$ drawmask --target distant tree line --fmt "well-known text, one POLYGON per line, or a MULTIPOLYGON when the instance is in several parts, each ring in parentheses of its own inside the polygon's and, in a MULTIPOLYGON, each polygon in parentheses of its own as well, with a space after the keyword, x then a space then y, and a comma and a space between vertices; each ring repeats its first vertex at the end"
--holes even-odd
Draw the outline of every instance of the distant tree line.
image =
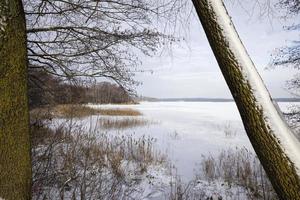
POLYGON ((111 103, 129 103, 133 102, 133 98, 129 95, 127 91, 120 86, 117 85, 109 82, 102 82, 95 84, 90 87, 86 88, 85 93, 85 101, 91 103, 98 103, 102 104, 111 103))
POLYGON ((56 76, 54 76, 44 71, 36 71, 30 75, 33 77, 37 77, 37 79, 31 79, 29 83, 29 103, 31 108, 43 106, 48 105, 65 104, 98 103, 102 104, 107 103, 132 103, 133 99, 129 93, 123 88, 115 83, 105 82, 96 83, 92 84, 88 84, 80 82, 68 82, 56 76))

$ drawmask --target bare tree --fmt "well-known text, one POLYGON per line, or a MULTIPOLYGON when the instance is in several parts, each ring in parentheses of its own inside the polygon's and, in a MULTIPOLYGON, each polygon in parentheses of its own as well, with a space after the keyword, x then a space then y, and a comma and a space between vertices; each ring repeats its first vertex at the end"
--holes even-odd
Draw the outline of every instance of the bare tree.
POLYGON ((222 0, 193 0, 193 2, 212 49, 214 53, 224 77, 237 105, 246 131, 251 143, 273 186, 280 199, 284 200, 289 199, 300 199, 300 162, 299 158, 300 154, 300 143, 288 127, 281 117, 280 111, 276 109, 270 96, 254 65, 240 40, 238 35, 227 12, 222 0))
POLYGON ((21 0, 0 0, 0 199, 4 198, 9 200, 16 199, 30 199, 31 195, 31 170, 30 149, 29 120, 27 94, 27 62, 26 39, 26 32, 25 17, 21 0))
POLYGON ((102 1, 88 0, 73 0, 69 1, 59 0, 26 0, 24 3, 27 21, 28 47, 29 64, 30 69, 41 69, 51 74, 69 79, 88 77, 102 77, 111 79, 128 90, 133 85, 137 83, 134 79, 134 72, 141 71, 138 67, 140 63, 138 55, 142 54, 150 56, 165 42, 170 42, 174 38, 156 28, 156 21, 168 18, 171 12, 181 9, 180 1, 164 0, 157 1, 131 0, 114 1, 106 0, 102 1))
POLYGON ((85 102, 90 103, 98 103, 102 104, 113 103, 131 103, 133 102, 133 98, 121 87, 115 84, 113 84, 109 82, 99 82, 101 83, 96 83, 85 89, 86 93, 85 102))
POLYGON ((279 6, 286 9, 288 15, 289 14, 297 14, 295 15, 299 14, 300 10, 300 4, 299 0, 280 0, 278 3, 279 6))
MULTIPOLYGON (((298 70, 300 69, 300 38, 291 42, 291 45, 282 47, 276 50, 274 55, 273 56, 272 62, 273 66, 277 67, 282 66, 290 67, 294 68, 298 70)), ((285 11, 285 17, 289 17, 287 18, 294 17, 299 17, 300 13, 300 2, 297 0, 281 0, 277 3, 277 7, 280 9, 284 9, 285 11)), ((296 96, 300 96, 300 75, 298 72, 294 77, 294 78, 288 81, 287 84, 289 90, 292 94, 296 96)), ((300 24, 296 22, 295 24, 288 26, 284 27, 289 31, 300 31, 300 24)))

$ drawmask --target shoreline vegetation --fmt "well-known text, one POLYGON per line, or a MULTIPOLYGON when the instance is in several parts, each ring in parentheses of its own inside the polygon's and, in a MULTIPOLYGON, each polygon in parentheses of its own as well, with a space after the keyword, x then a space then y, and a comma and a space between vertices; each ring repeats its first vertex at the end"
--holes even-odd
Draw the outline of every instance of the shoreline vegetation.
MULTIPOLYGON (((31 120, 39 120, 39 125, 33 123, 31 130, 32 134, 33 178, 33 199, 75 198, 82 195, 86 198, 117 199, 124 199, 128 198, 137 199, 158 196, 167 200, 179 200, 210 199, 214 198, 221 199, 278 199, 269 181, 256 156, 246 149, 223 149, 218 156, 203 155, 197 168, 194 178, 188 182, 182 182, 180 176, 176 173, 176 168, 169 159, 167 154, 159 151, 155 145, 155 138, 143 136, 137 138, 132 135, 112 135, 104 131, 112 129, 119 130, 150 124, 151 123, 142 117, 142 113, 137 110, 120 108, 94 108, 84 104, 67 104, 50 107, 36 108, 31 111, 31 120), (87 130, 84 125, 75 123, 92 115, 99 115, 96 128, 87 130), (68 119, 53 128, 51 124, 53 118, 68 119)), ((231 131, 229 126, 223 133, 227 135, 231 131)))
POLYGON ((37 108, 32 109, 30 113, 32 118, 32 119, 36 119, 41 118, 41 119, 54 118, 80 118, 87 117, 92 115, 113 116, 140 116, 143 114, 139 111, 134 109, 128 108, 117 109, 115 108, 93 108, 87 105, 83 104, 60 104, 62 105, 48 106, 37 108))
POLYGON ((176 171, 175 167, 168 158, 167 154, 158 151, 155 147, 156 139, 145 136, 136 138, 131 135, 111 135, 96 129, 91 129, 87 132, 83 126, 70 121, 61 123, 57 128, 50 128, 46 123, 39 127, 32 127, 32 133, 33 199, 75 199, 79 196, 89 199, 139 199, 159 197, 161 199, 171 200, 220 199, 256 199, 260 200, 277 199, 276 195, 269 181, 256 156, 246 149, 237 149, 222 150, 218 156, 203 155, 198 167, 194 178, 188 182, 182 182, 176 171))
POLYGON ((154 172, 165 169, 168 164, 165 155, 158 152, 154 149, 154 139, 149 137, 134 138, 131 136, 110 136, 98 130, 90 130, 87 134, 82 126, 79 126, 71 122, 72 123, 63 123, 59 126, 55 128, 50 128, 46 125, 32 128, 32 140, 33 190, 33 199, 77 199, 77 197, 81 197, 85 199, 126 199, 128 198, 139 199, 139 197, 147 195, 142 191, 147 187, 153 190, 155 186, 160 189, 160 184, 151 183, 156 176, 154 172))
POLYGON ((149 120, 137 118, 131 118, 127 117, 122 119, 117 119, 103 118, 101 117, 97 119, 97 125, 103 129, 104 130, 122 130, 131 128, 135 127, 139 127, 149 125, 155 123, 150 121, 149 120))

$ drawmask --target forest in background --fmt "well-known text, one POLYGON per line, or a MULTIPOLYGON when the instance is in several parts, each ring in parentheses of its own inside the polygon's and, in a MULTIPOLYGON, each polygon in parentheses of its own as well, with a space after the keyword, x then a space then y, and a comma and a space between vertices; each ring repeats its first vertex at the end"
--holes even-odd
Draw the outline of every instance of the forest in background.
POLYGON ((107 104, 115 104, 134 103, 132 96, 122 87, 114 83, 108 82, 106 81, 102 82, 86 83, 78 81, 77 82, 71 81, 65 81, 59 77, 50 74, 43 71, 36 71, 30 75, 33 76, 38 77, 38 79, 31 78, 31 80, 29 83, 29 103, 31 108, 46 106, 48 105, 52 106, 60 104, 84 104, 88 103, 107 104), (34 80, 39 82, 32 81, 34 80))

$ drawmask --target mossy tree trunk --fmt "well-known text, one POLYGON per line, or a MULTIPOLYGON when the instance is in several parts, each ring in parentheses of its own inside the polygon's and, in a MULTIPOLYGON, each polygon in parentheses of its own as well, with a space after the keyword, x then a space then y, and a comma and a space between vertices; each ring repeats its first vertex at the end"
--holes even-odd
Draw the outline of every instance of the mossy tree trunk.
MULTIPOLYGON (((278 125, 275 123, 269 123, 265 110, 264 104, 260 104, 259 101, 267 102, 273 105, 267 105, 268 108, 275 109, 271 99, 262 81, 259 88, 263 87, 263 95, 259 93, 260 91, 255 91, 256 82, 252 78, 249 82, 249 78, 245 72, 245 68, 251 72, 255 71, 256 80, 261 80, 257 72, 245 49, 241 48, 234 49, 231 47, 244 47, 241 43, 224 6, 221 0, 193 0, 194 5, 212 49, 214 53, 220 68, 234 98, 238 108, 248 136, 274 188, 280 199, 287 200, 300 200, 300 178, 294 163, 291 160, 291 155, 300 156, 300 155, 288 154, 281 144, 287 141, 280 141, 276 135, 272 125, 278 125), (239 60, 246 56, 249 62, 242 66, 244 63, 239 60), (238 51, 243 51, 240 55, 238 51), (238 40, 239 45, 235 44, 238 40), (257 97, 263 97, 261 100, 257 97), (223 31, 227 29, 230 31, 223 31)), ((281 133, 277 135, 293 134, 289 130, 287 133, 281 133)), ((276 120, 272 121, 278 122, 278 116, 275 116, 276 120)), ((290 138, 298 139, 290 135, 290 138)), ((285 123, 281 120, 283 125, 285 123)), ((273 117, 273 114, 269 116, 273 117)))
POLYGON ((27 61, 26 38, 26 32, 25 17, 21 0, 0 0, 0 198, 7 200, 19 200, 31 198, 31 170, 30 147, 29 124, 28 104, 27 93, 27 61))

